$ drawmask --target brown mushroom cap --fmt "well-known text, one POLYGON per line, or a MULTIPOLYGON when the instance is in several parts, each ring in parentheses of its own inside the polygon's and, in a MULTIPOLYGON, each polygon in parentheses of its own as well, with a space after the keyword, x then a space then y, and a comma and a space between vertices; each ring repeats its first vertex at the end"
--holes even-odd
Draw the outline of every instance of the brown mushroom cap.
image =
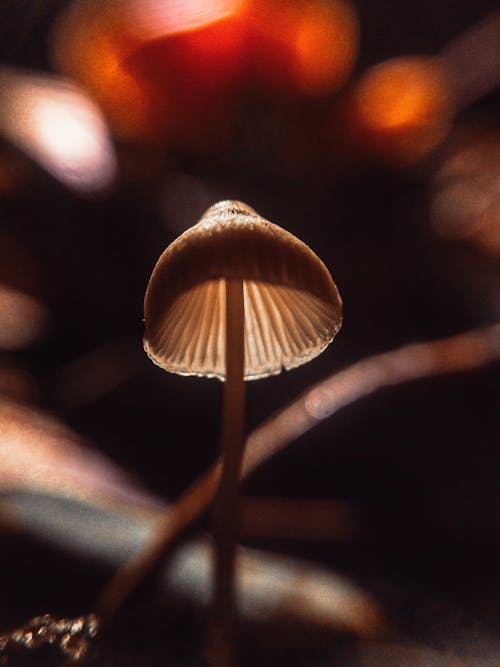
POLYGON ((152 361, 168 371, 181 374, 225 378, 225 279, 243 279, 245 316, 245 363, 244 376, 246 380, 262 378, 300 365, 315 357, 331 342, 341 325, 342 302, 337 289, 327 268, 308 246, 284 229, 261 218, 253 209, 238 201, 223 201, 211 207, 196 225, 186 231, 166 248, 154 268, 145 296, 145 326, 144 347, 152 361))

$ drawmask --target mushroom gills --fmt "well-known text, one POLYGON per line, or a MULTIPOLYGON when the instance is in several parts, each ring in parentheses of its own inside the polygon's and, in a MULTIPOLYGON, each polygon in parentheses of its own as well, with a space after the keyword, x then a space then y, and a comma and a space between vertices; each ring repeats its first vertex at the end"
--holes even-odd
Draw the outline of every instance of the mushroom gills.
MULTIPOLYGON (((322 352, 332 340, 340 325, 332 314, 330 305, 317 296, 295 287, 245 279, 244 285, 245 319, 245 380, 260 379, 302 365, 322 352)), ((225 280, 221 278, 202 282, 179 294, 169 306, 159 329, 150 335, 149 341, 145 341, 146 352, 153 361, 168 371, 184 375, 215 377, 221 380, 225 380, 225 280)))

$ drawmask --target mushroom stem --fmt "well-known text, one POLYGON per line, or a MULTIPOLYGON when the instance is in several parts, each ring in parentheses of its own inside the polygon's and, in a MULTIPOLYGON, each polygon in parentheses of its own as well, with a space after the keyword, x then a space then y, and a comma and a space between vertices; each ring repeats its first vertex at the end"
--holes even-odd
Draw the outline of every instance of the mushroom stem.
POLYGON ((244 423, 245 401, 244 378, 244 302, 243 281, 239 279, 226 279, 226 372, 224 392, 221 442, 222 462, 222 470, 220 482, 215 500, 213 522, 215 541, 214 588, 213 615, 209 649, 213 665, 220 667, 230 667, 233 663, 233 638, 236 606, 235 581, 235 558, 239 527, 240 511, 240 476, 244 445, 244 423))

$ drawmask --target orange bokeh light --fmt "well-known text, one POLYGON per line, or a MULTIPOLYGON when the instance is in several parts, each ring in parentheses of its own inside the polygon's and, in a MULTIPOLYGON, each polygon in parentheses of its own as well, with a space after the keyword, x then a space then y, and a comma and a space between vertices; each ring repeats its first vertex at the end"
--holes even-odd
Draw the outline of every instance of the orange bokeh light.
POLYGON ((418 57, 404 57, 387 61, 367 70, 355 86, 352 96, 352 112, 361 140, 377 153, 395 163, 410 164, 424 157, 444 139, 448 131, 453 107, 451 97, 450 88, 445 71, 437 59, 418 57))
POLYGON ((216 94, 229 87, 242 68, 241 45, 243 40, 239 20, 242 0, 191 0, 165 3, 161 0, 127 0, 121 3, 87 1, 74 4, 61 18, 53 35, 53 50, 56 66, 88 87, 102 106, 116 134, 131 139, 176 137, 195 121, 201 126, 204 110, 209 111, 216 94))
POLYGON ((327 94, 337 89, 350 74, 356 57, 358 42, 358 21, 348 0, 311 0, 282 0, 279 4, 268 0, 168 0, 81 0, 72 4, 61 16, 53 33, 53 56, 56 67, 85 85, 99 102, 116 134, 130 139, 159 138, 199 146, 211 138, 212 144, 219 142, 230 130, 232 112, 245 86, 251 84, 258 89, 265 88, 274 95, 285 92, 297 95, 327 94))
POLYGON ((230 127, 229 116, 243 78, 245 68, 246 42, 245 30, 239 16, 235 14, 225 19, 188 31, 181 31, 139 43, 129 54, 123 64, 129 73, 156 93, 156 97, 163 100, 164 120, 170 139, 183 145, 190 144, 199 148, 206 144, 218 145, 230 127))
POLYGON ((127 19, 136 41, 129 50, 124 66, 136 76, 152 83, 156 86, 164 86, 176 104, 187 96, 223 89, 241 75, 244 66, 246 36, 241 16, 246 4, 240 0, 179 0, 167 3, 156 0, 131 0, 127 19))
POLYGON ((335 3, 311 5, 299 22, 294 43, 295 72, 299 89, 304 92, 312 94, 330 92, 340 86, 351 72, 356 56, 358 41, 358 26, 355 14, 349 5, 338 2, 335 3))
POLYGON ((124 16, 117 14, 117 8, 109 3, 98 4, 93 1, 74 3, 61 17, 54 28, 52 43, 53 59, 57 68, 78 81, 88 89, 100 104, 115 133, 126 138, 143 138, 156 135, 160 128, 156 114, 155 100, 150 90, 128 72, 123 65, 123 61, 134 42, 127 32, 124 16))
POLYGON ((295 93, 311 95, 331 93, 340 87, 351 73, 357 53, 359 36, 359 28, 356 15, 350 4, 341 0, 333 0, 328 3, 317 0, 306 2, 302 0, 285 0, 276 4, 268 0, 254 0, 249 7, 249 24, 252 35, 252 47, 250 69, 254 71, 257 83, 265 83, 274 91, 286 90, 295 93))

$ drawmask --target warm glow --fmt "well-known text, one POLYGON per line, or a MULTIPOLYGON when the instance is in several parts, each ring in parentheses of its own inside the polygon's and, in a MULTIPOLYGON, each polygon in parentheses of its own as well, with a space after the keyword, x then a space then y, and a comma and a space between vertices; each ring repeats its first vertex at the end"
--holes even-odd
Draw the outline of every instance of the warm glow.
POLYGON ((152 40, 189 31, 198 30, 228 18, 240 12, 246 0, 170 0, 166 2, 162 0, 130 0, 127 9, 131 31, 142 41, 152 40))
POLYGON ((108 137, 106 126, 98 108, 81 90, 63 81, 54 78, 8 73, 3 78, 3 97, 0 103, 0 129, 11 142, 20 148, 60 181, 78 191, 89 192, 100 190, 110 185, 115 176, 116 166, 113 150, 108 137))
POLYGON ((416 57, 406 57, 391 60, 368 69, 358 83, 353 94, 354 113, 362 131, 366 133, 367 142, 373 139, 376 150, 395 161, 412 162, 423 157, 440 143, 446 135, 452 108, 449 87, 445 73, 438 60, 416 57))
POLYGON ((368 126, 377 129, 395 128, 407 125, 421 124, 431 120, 443 107, 442 77, 438 75, 435 65, 422 59, 400 58, 378 65, 365 73, 357 87, 357 96, 358 110, 368 126))
POLYGON ((282 91, 303 94, 321 94, 333 92, 345 81, 352 69, 357 52, 358 40, 358 24, 356 14, 349 3, 337 0, 326 3, 319 0, 284 0, 274 3, 269 0, 253 0, 248 15, 248 22, 252 30, 250 67, 258 85, 264 84, 275 93, 282 91))
POLYGON ((155 102, 150 91, 128 72, 123 65, 123 61, 135 42, 127 32, 126 15, 117 16, 111 5, 104 3, 100 5, 90 1, 71 4, 56 23, 52 36, 52 49, 54 64, 61 71, 78 81, 89 90, 101 106, 114 132, 124 138, 149 137, 158 133, 158 119, 153 112, 155 102))
POLYGON ((84 60, 77 65, 77 74, 93 93, 102 106, 112 127, 119 136, 134 138, 153 135, 161 131, 161 123, 157 124, 157 118, 154 112, 154 99, 150 90, 127 71, 123 65, 124 53, 120 52, 119 46, 107 36, 104 40, 95 42, 90 48, 92 55, 92 62, 84 60))
POLYGON ((358 26, 355 14, 349 5, 339 2, 310 4, 302 13, 293 42, 297 82, 300 89, 308 94, 331 92, 344 82, 352 69, 356 55, 358 39, 358 26))
MULTIPOLYGON (((136 140, 181 139, 195 128, 200 132, 202 127, 211 125, 211 116, 216 117, 224 106, 222 95, 228 92, 243 68, 242 46, 244 39, 240 24, 242 0, 197 0, 164 2, 160 0, 126 0, 118 5, 87 0, 69 7, 59 20, 53 34, 53 55, 56 66, 85 85, 98 100, 115 133, 126 138, 136 140)), ((203 129, 203 135, 211 134, 203 129)))
POLYGON ((165 33, 153 40, 143 39, 131 50, 124 62, 127 71, 133 74, 139 80, 147 82, 157 90, 162 90, 165 97, 169 98, 168 113, 192 113, 195 106, 202 107, 197 109, 198 117, 204 117, 210 114, 212 105, 217 104, 217 93, 225 94, 232 83, 238 82, 243 71, 245 62, 245 34, 238 16, 233 16, 225 20, 220 20, 189 31, 165 33))
POLYGON ((88 88, 100 104, 114 132, 120 136, 135 140, 166 140, 201 151, 205 145, 221 149, 230 142, 231 114, 242 90, 250 81, 258 88, 267 87, 273 94, 285 91, 295 94, 318 95, 332 92, 345 82, 353 67, 358 47, 358 25, 356 15, 347 0, 321 1, 287 0, 277 3, 265 0, 124 0, 119 3, 103 3, 96 0, 83 0, 69 6, 60 17, 53 32, 52 47, 55 66, 88 88))

